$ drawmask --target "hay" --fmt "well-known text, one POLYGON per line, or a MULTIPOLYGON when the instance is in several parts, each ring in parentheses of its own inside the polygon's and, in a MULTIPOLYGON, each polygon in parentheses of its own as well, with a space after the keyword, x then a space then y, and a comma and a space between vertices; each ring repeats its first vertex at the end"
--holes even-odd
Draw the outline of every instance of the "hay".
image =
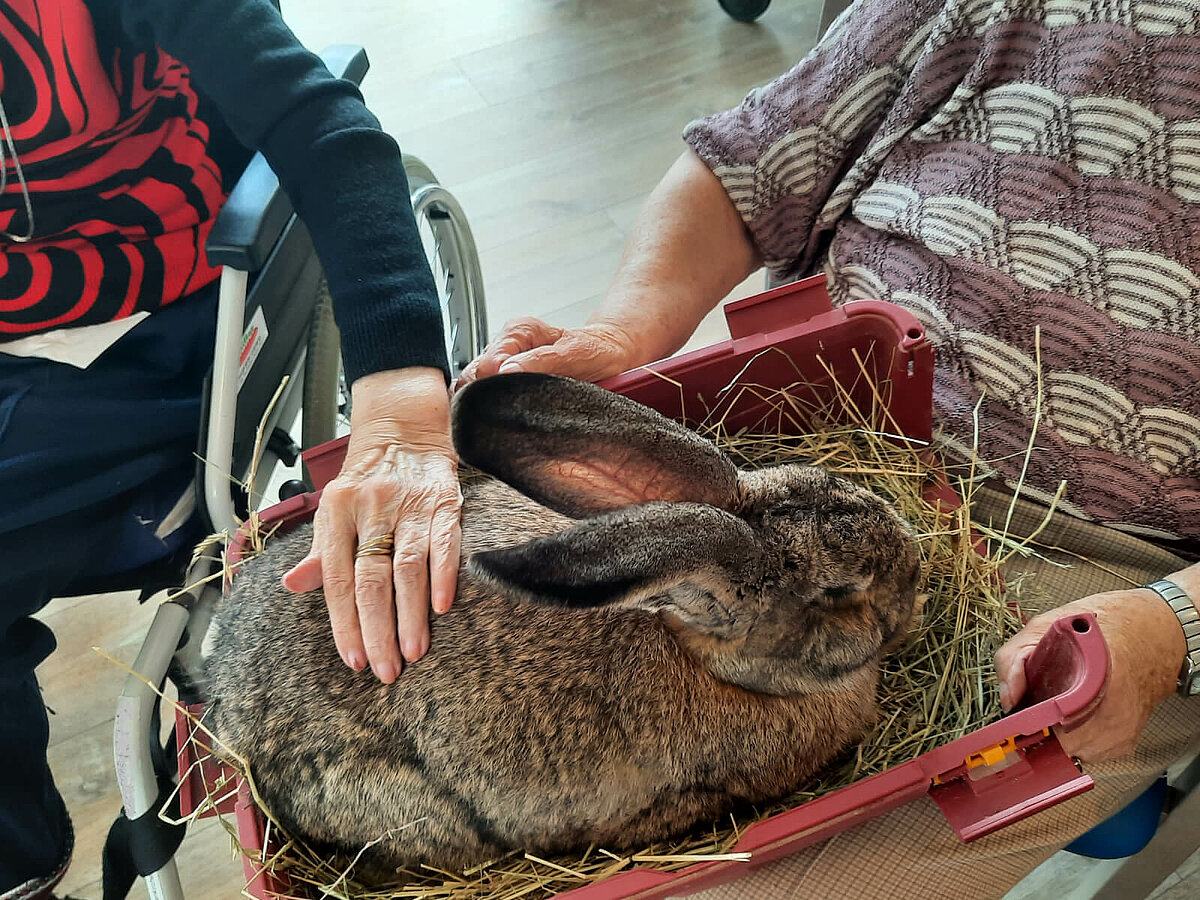
MULTIPOLYGON (((749 856, 732 850, 752 823, 895 765, 993 722, 1001 714, 992 663, 994 651, 1021 626, 1020 614, 1003 594, 998 565, 1013 554, 1030 552, 1031 539, 1016 543, 1001 529, 972 528, 970 515, 978 474, 975 457, 944 470, 930 446, 901 437, 888 409, 892 384, 869 384, 868 367, 858 358, 861 377, 848 386, 838 384, 826 366, 831 385, 817 386, 800 380, 780 390, 743 382, 750 365, 720 394, 719 402, 692 426, 716 442, 742 467, 751 468, 787 462, 817 463, 888 498, 914 527, 922 556, 924 608, 908 642, 883 664, 878 727, 864 742, 799 791, 769 807, 741 810, 686 838, 619 855, 597 846, 572 857, 542 858, 518 851, 458 874, 425 867, 401 873, 405 882, 389 889, 368 889, 353 878, 354 860, 325 860, 290 835, 264 810, 275 849, 268 859, 254 853, 256 866, 290 879, 298 896, 329 896, 350 900, 536 900, 589 884, 636 865, 670 873, 709 860, 744 860, 749 856), (944 507, 929 494, 948 475, 963 503, 956 509, 944 507), (758 422, 731 430, 731 411, 761 410, 758 422), (789 436, 800 422, 812 427, 807 434, 789 436), (871 401, 862 409, 851 400, 865 393, 871 401)), ((245 765, 198 722, 195 750, 200 757, 217 759, 246 779, 257 796, 245 765)), ((214 785, 195 816, 216 805, 231 789, 229 784, 214 785)), ((238 842, 232 822, 224 822, 238 851, 250 855, 238 842)))

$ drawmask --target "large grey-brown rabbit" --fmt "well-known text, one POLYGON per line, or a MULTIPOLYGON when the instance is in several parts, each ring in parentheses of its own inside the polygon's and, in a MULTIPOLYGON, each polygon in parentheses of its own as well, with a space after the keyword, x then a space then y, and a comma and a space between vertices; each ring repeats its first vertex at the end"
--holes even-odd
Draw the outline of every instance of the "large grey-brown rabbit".
POLYGON ((309 550, 310 526, 268 542, 265 552, 242 567, 216 617, 215 648, 207 663, 214 731, 250 763, 260 794, 281 822, 318 845, 354 853, 375 840, 362 861, 375 874, 419 861, 445 868, 471 865, 518 847, 548 854, 594 844, 614 849, 648 844, 715 818, 740 801, 761 801, 786 794, 868 730, 874 720, 879 657, 910 625, 918 577, 918 555, 911 531, 884 500, 818 468, 795 465, 741 472, 713 444, 640 404, 589 384, 551 376, 516 374, 484 379, 459 392, 454 407, 454 440, 462 459, 495 477, 468 487, 463 510, 463 560, 455 606, 432 623, 432 650, 388 687, 339 661, 321 592, 291 595, 279 580, 309 550))

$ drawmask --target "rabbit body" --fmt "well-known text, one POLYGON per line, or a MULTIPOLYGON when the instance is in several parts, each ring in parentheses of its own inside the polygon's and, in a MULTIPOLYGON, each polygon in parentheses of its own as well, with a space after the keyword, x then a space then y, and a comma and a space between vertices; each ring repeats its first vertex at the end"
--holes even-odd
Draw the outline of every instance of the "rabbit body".
MULTIPOLYGON (((676 461, 688 477, 640 477, 643 457, 673 456, 652 438, 653 452, 624 457, 620 466, 580 459, 589 441, 565 449, 558 434, 546 473, 531 477, 498 472, 525 493, 490 478, 467 489, 463 509, 463 560, 455 606, 431 623, 432 650, 389 686, 347 668, 336 653, 322 593, 289 594, 279 578, 309 552, 311 525, 270 541, 263 553, 243 566, 215 619, 215 648, 206 665, 215 733, 249 762, 264 802, 282 823, 316 844, 361 857, 365 873, 377 877, 413 863, 460 869, 518 848, 549 854, 594 844, 615 849, 651 844, 717 817, 741 801, 758 802, 787 794, 872 727, 880 650, 906 629, 914 607, 916 548, 905 524, 879 498, 821 470, 797 465, 740 474, 726 461, 714 465, 718 487, 689 456, 676 461), (555 495, 560 475, 580 476, 596 495, 582 501, 555 495), (672 496, 681 486, 694 496, 698 483, 721 501, 718 507, 672 496), (625 489, 641 502, 602 500, 625 489)), ((479 443, 458 428, 466 413, 456 404, 456 439, 463 457, 478 465, 479 443)), ((581 403, 570 384, 568 407, 581 403)), ((654 428, 682 429, 663 419, 654 428)))

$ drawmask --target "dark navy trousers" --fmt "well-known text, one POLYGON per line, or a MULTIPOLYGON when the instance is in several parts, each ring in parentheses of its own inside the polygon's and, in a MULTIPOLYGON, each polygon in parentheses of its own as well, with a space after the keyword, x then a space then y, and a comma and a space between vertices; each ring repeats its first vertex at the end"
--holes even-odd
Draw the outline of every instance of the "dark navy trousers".
POLYGON ((203 380, 212 362, 216 284, 157 312, 131 330, 86 370, 45 360, 19 358, 0 353, 0 893, 54 873, 65 860, 70 826, 47 764, 48 718, 34 670, 56 647, 48 626, 31 617, 53 598, 91 576, 114 574, 153 561, 173 548, 153 535, 158 523, 183 492, 194 473, 203 380))

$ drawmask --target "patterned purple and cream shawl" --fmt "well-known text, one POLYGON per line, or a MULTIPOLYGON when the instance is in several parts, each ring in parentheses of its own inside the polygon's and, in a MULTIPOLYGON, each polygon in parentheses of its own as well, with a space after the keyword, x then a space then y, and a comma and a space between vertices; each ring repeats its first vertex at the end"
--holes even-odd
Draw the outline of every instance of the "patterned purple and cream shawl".
POLYGON ((1037 399, 1035 326, 1041 326, 1042 420, 1026 477, 1028 492, 1045 500, 1066 480, 1066 511, 1151 536, 1200 538, 1200 2, 1167 0, 862 0, 845 13, 807 58, 779 79, 750 93, 739 107, 690 124, 684 138, 722 181, 774 275, 789 279, 824 269, 835 302, 874 297, 901 304, 919 316, 937 347, 936 416, 950 445, 970 446, 973 407, 983 395, 981 452, 1011 484, 1020 471, 1037 399))

